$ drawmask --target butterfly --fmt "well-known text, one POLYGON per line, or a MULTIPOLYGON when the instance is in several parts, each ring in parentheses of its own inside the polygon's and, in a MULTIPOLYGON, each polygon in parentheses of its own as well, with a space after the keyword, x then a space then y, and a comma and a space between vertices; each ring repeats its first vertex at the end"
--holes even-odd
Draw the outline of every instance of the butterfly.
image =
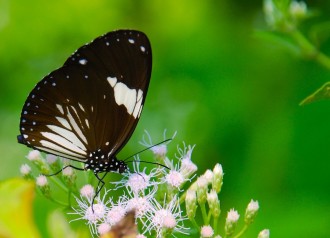
POLYGON ((117 30, 103 35, 76 50, 65 62, 63 66, 47 75, 36 85, 27 98, 21 113, 18 142, 34 149, 84 163, 84 169, 70 165, 70 167, 81 170, 92 170, 100 182, 104 177, 100 179, 97 173, 106 172, 115 172, 122 173, 128 170, 126 162, 118 160, 116 156, 129 140, 140 118, 150 81, 152 64, 152 56, 150 42, 144 33, 134 30, 117 30))

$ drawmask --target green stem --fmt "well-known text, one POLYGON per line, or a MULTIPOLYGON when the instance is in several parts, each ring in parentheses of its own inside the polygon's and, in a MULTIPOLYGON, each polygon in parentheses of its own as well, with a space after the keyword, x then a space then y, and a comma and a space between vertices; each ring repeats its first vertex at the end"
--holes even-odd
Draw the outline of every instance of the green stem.
POLYGON ((208 216, 207 215, 205 203, 201 204, 200 205, 200 206, 202 214, 203 220, 205 225, 208 225, 209 224, 208 220, 208 216))
POLYGON ((217 234, 218 230, 218 217, 213 217, 213 226, 214 234, 217 234))
POLYGON ((186 189, 182 195, 181 195, 179 199, 179 203, 181 204, 185 202, 185 198, 187 193, 187 191, 186 189))
POLYGON ((57 200, 53 198, 51 198, 49 197, 48 199, 57 204, 65 207, 69 207, 69 204, 67 204, 63 202, 57 200))
POLYGON ((195 219, 191 219, 193 220, 190 220, 197 230, 200 231, 200 228, 195 219))
POLYGON ((64 187, 63 183, 59 182, 55 177, 51 176, 50 179, 52 182, 53 182, 60 188, 66 192, 69 192, 69 190, 65 185, 64 187))
POLYGON ((241 231, 235 236, 232 238, 238 238, 242 235, 244 234, 248 227, 248 226, 249 225, 245 224, 241 231))
POLYGON ((321 52, 319 52, 317 48, 298 30, 294 30, 290 32, 290 36, 294 39, 301 49, 304 55, 312 59, 314 59, 321 65, 330 70, 330 58, 321 52))

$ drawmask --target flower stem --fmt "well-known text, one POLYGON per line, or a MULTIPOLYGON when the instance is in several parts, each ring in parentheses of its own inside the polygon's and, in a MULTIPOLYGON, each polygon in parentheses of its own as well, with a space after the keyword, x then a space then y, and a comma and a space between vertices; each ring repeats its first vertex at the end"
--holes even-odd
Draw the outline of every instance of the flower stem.
POLYGON ((207 214, 206 210, 205 203, 201 203, 203 204, 200 204, 200 206, 202 214, 203 220, 205 225, 208 225, 209 223, 207 214))
POLYGON ((290 36, 291 36, 293 40, 295 40, 299 47, 301 48, 303 55, 307 56, 309 58, 314 59, 321 65, 330 70, 330 58, 318 50, 299 30, 294 30, 290 32, 290 36))
POLYGON ((59 182, 57 179, 52 176, 51 175, 50 180, 53 182, 59 187, 66 192, 69 192, 69 189, 67 187, 62 184, 64 183, 59 182))
POLYGON ((248 226, 249 225, 245 224, 241 231, 235 236, 232 238, 238 238, 244 234, 248 227, 248 226))
POLYGON ((195 219, 192 219, 190 220, 197 230, 200 231, 200 227, 197 223, 195 219))
POLYGON ((213 218, 213 224, 214 234, 217 234, 218 230, 218 218, 214 217, 213 218))

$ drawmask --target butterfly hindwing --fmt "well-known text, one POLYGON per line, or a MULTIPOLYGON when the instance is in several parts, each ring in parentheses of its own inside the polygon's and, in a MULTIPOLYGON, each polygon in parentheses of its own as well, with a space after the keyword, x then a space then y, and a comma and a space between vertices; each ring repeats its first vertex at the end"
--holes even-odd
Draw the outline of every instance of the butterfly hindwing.
POLYGON ((108 33, 83 46, 68 58, 62 67, 52 72, 38 83, 28 97, 24 105, 21 116, 19 141, 33 148, 75 160, 85 162, 92 152, 99 150, 107 153, 108 157, 116 154, 126 143, 135 129, 145 100, 151 73, 151 47, 147 38, 142 32, 126 30, 121 30, 108 33))

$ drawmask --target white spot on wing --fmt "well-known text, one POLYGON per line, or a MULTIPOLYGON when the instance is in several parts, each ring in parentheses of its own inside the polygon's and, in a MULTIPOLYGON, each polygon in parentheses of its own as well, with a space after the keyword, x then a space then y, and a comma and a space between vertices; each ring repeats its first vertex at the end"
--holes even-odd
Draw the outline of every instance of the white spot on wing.
POLYGON ((80 129, 80 128, 68 110, 67 118, 68 116, 69 121, 72 126, 74 130, 78 135, 85 143, 86 144, 87 144, 87 140, 86 138, 80 129))
POLYGON ((57 109, 62 113, 60 114, 64 114, 64 111, 62 106, 58 104, 56 104, 57 109))
POLYGON ((62 125, 66 128, 70 130, 72 129, 70 125, 66 119, 60 117, 56 117, 56 118, 61 124, 62 125))
POLYGON ((83 144, 73 132, 62 128, 57 126, 51 125, 47 125, 47 127, 57 134, 60 135, 73 144, 83 150, 86 151, 86 147, 83 144))
POLYGON ((145 47, 144 46, 140 46, 141 51, 144 52, 145 52, 145 47))
POLYGON ((49 140, 49 141, 44 140, 40 140, 40 142, 43 146, 47 147, 47 146, 51 148, 51 149, 58 150, 58 151, 70 154, 71 153, 72 155, 75 154, 70 151, 73 151, 82 155, 86 155, 86 152, 80 148, 69 141, 58 135, 53 133, 47 132, 41 132, 42 136, 43 136, 49 140), (57 146, 60 145, 62 146, 57 146))
POLYGON ((128 39, 129 43, 134 44, 135 42, 135 40, 133 39, 128 39))
POLYGON ((111 78, 113 77, 107 77, 107 79, 110 85, 113 87, 115 86, 117 82, 117 78, 115 77, 111 78))
POLYGON ((80 59, 79 62, 81 65, 86 65, 87 64, 87 60, 85 59, 80 59))
POLYGON ((85 112, 84 108, 79 102, 78 104, 79 106, 82 111, 85 112))
POLYGON ((136 101, 136 90, 134 89, 129 89, 124 83, 120 83, 120 82, 115 85, 114 90, 115 96, 115 100, 118 105, 124 105, 126 108, 128 113, 131 114, 133 113, 134 108, 136 101))

